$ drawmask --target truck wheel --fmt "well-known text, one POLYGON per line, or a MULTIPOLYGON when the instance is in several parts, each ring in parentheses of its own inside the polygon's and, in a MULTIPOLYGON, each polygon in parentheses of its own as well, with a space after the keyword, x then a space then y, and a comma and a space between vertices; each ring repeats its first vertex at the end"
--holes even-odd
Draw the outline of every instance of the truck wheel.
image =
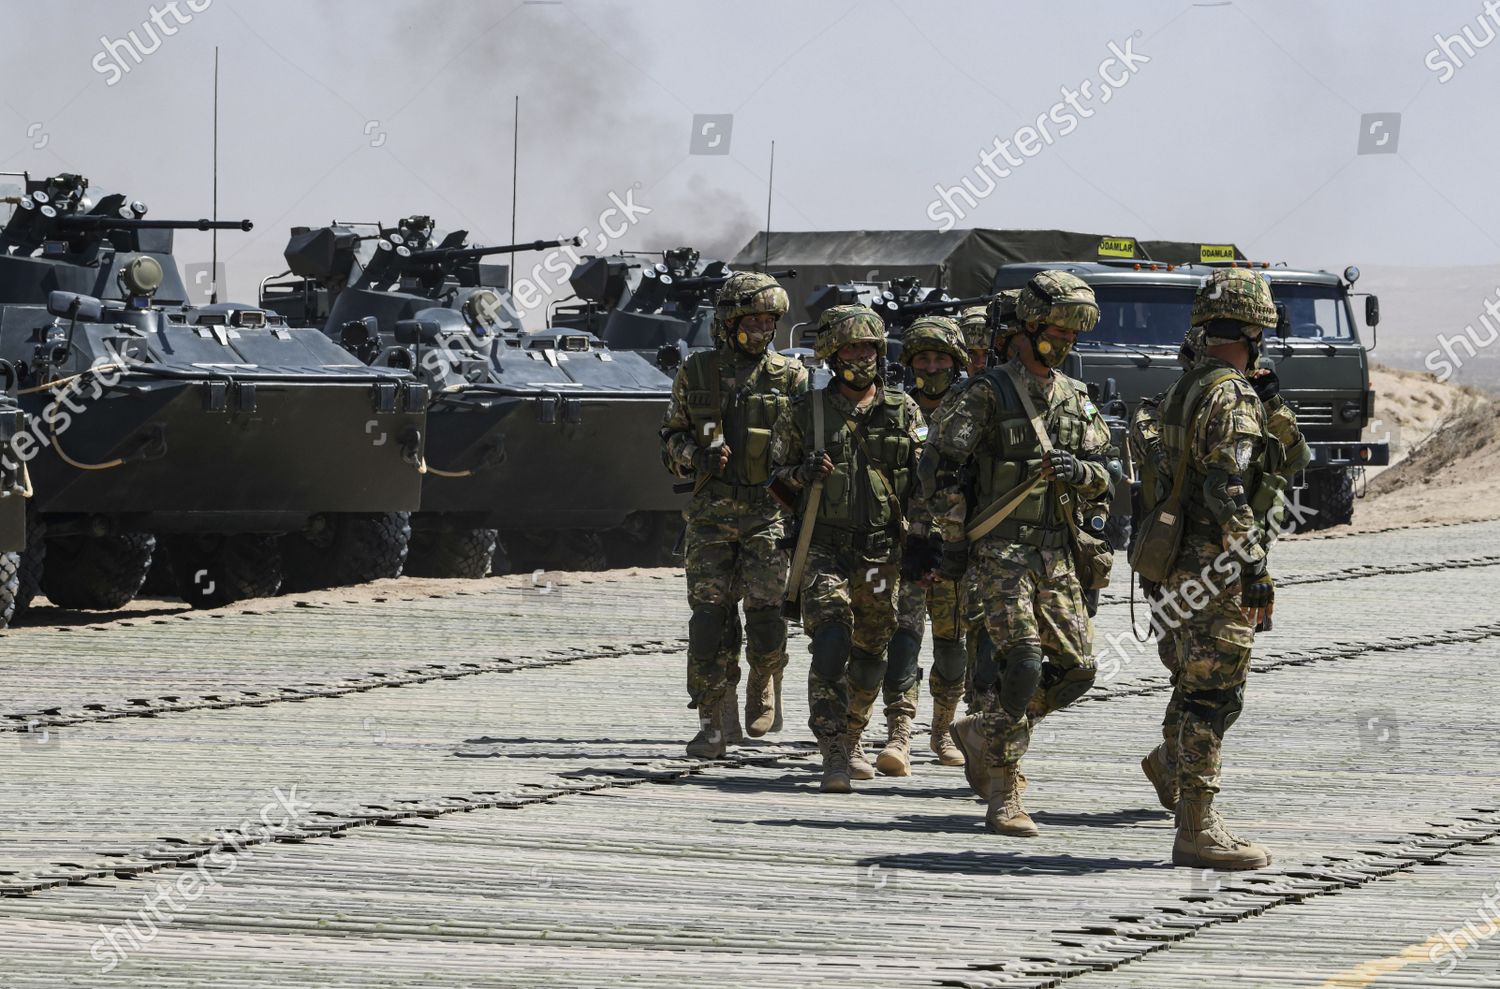
POLYGON ((13 618, 22 614, 28 609, 31 603, 41 592, 41 584, 46 554, 45 524, 33 509, 28 507, 26 515, 26 546, 19 556, 18 588, 15 596, 13 618))
POLYGON ((0 629, 7 628, 15 612, 20 582, 20 570, 21 562, 20 553, 8 552, 0 555, 0 629))
POLYGON ((1306 485, 1301 493, 1300 504, 1316 514, 1307 514, 1302 524, 1297 526, 1297 531, 1314 531, 1347 524, 1352 520, 1355 492, 1353 472, 1346 468, 1334 468, 1308 472, 1306 485))
POLYGON ((41 590, 53 605, 67 609, 108 611, 121 608, 135 597, 146 579, 155 546, 155 536, 145 533, 125 532, 99 536, 71 535, 46 538, 46 565, 41 576, 41 590))
POLYGON ((245 599, 274 596, 280 588, 283 575, 280 536, 241 532, 236 534, 186 535, 172 537, 165 543, 177 593, 193 608, 214 608, 245 599))
POLYGON ((311 536, 299 533, 283 537, 284 576, 282 593, 351 585, 400 576, 406 559, 411 535, 410 512, 332 515, 322 532, 311 536))
POLYGON ((489 572, 498 541, 498 530, 483 528, 463 528, 443 530, 413 530, 403 573, 408 576, 420 577, 477 579, 485 577, 489 572))

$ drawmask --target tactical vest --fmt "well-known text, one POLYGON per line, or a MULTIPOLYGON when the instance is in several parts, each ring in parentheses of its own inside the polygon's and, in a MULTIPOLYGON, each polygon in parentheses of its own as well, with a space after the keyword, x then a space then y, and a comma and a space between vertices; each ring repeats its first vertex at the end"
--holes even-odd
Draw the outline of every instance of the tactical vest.
MULTIPOLYGON (((1234 369, 1219 365, 1199 365, 1186 371, 1165 393, 1160 404, 1160 436, 1165 463, 1176 465, 1191 441, 1192 424, 1188 419, 1210 390, 1239 375, 1234 369)), ((1257 399, 1256 406, 1262 450, 1241 476, 1248 503, 1258 523, 1269 528, 1278 525, 1284 512, 1282 497, 1288 481, 1281 475, 1285 454, 1282 444, 1267 430, 1263 408, 1257 399)), ((1188 533, 1215 541, 1222 537, 1222 527, 1208 507, 1204 490, 1205 475, 1189 457, 1183 493, 1188 533)))
POLYGON ((835 467, 824 479, 813 541, 871 550, 895 543, 904 520, 901 507, 910 483, 909 466, 914 454, 909 427, 909 414, 904 393, 893 389, 883 390, 873 407, 858 419, 848 417, 830 401, 829 392, 837 386, 833 384, 810 394, 797 405, 798 423, 802 431, 805 452, 825 451, 835 467), (814 437, 813 403, 823 403, 823 437, 814 437))
MULTIPOLYGON (((1003 496, 1013 491, 1023 480, 1040 473, 1043 451, 1013 382, 1003 367, 988 370, 976 380, 993 389, 999 398, 1000 410, 998 420, 992 424, 974 455, 975 513, 981 513, 1003 496)), ((993 532, 1002 538, 1043 548, 1059 548, 1067 544, 1069 523, 1060 510, 1051 484, 1036 487, 993 532)), ((1069 389, 1068 401, 1057 409, 1041 413, 1055 449, 1082 454, 1088 421, 1083 408, 1078 385, 1058 373, 1054 378, 1054 386, 1069 389)))
POLYGON ((726 472, 708 481, 703 488, 710 496, 752 500, 768 497, 762 487, 770 475, 769 449, 773 425, 791 399, 800 368, 797 361, 768 351, 759 363, 741 368, 742 380, 724 378, 722 357, 717 350, 692 353, 682 365, 687 387, 687 410, 697 444, 706 447, 720 428, 731 452, 726 472))

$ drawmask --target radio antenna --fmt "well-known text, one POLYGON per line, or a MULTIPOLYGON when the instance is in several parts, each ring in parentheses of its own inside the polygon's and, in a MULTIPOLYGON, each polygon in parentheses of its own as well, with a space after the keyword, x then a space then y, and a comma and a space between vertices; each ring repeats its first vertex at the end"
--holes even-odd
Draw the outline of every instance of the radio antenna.
POLYGON ((764 241, 764 260, 763 269, 769 272, 769 257, 771 225, 772 195, 774 180, 774 140, 771 140, 770 165, 768 173, 768 185, 767 216, 764 241))
MULTIPOLYGON (((514 99, 513 141, 512 207, 510 244, 516 243, 516 229, 518 175, 519 108, 519 94, 514 99)), ((515 258, 511 257, 507 265, 507 293, 511 293, 513 289, 515 258)))
POLYGON ((211 236, 211 285, 210 304, 216 304, 218 300, 217 225, 218 218, 217 205, 218 183, 218 104, 219 48, 216 44, 214 51, 212 147, 212 217, 215 222, 211 236))

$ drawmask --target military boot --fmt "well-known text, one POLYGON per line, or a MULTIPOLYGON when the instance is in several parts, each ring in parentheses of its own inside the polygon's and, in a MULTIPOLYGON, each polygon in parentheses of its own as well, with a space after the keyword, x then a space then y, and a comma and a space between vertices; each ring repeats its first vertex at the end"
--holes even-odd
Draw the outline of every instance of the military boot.
POLYGON ((1003 835, 1025 837, 1036 836, 1039 830, 1022 805, 1020 772, 1016 763, 1008 763, 991 768, 993 783, 986 812, 986 826, 992 832, 1003 835))
POLYGON ((783 672, 779 671, 773 675, 774 689, 774 718, 769 730, 770 734, 780 732, 783 728, 783 711, 782 692, 783 672))
POLYGON ((975 715, 968 715, 952 723, 950 737, 962 757, 966 779, 974 793, 981 799, 988 800, 991 784, 991 777, 986 753, 986 746, 979 717, 975 715))
POLYGON ((1172 854, 1173 865, 1205 869, 1234 870, 1252 870, 1270 866, 1271 853, 1262 846, 1242 839, 1230 832, 1213 806, 1213 792, 1205 790, 1180 792, 1176 810, 1177 831, 1172 854))
POLYGON ((687 754, 692 757, 702 759, 718 759, 726 754, 726 746, 723 723, 723 704, 721 700, 708 702, 701 706, 699 710, 700 730, 686 746, 687 754))
POLYGON ((940 701, 935 699, 929 742, 929 746, 932 752, 937 755, 940 763, 949 766, 963 766, 966 761, 964 755, 953 742, 951 735, 952 724, 956 713, 957 703, 953 701, 940 701))
POLYGON ((763 737, 780 720, 779 707, 772 675, 752 667, 749 673, 746 692, 744 717, 748 735, 753 738, 763 737))
POLYGON ((850 705, 849 726, 843 740, 849 756, 849 769, 850 777, 855 780, 865 780, 874 779, 875 769, 868 760, 862 748, 862 733, 868 724, 878 692, 861 690, 851 684, 849 688, 850 694, 850 705))
POLYGON ((903 693, 886 692, 885 697, 886 702, 887 740, 886 745, 877 756, 876 767, 882 775, 902 777, 910 776, 910 743, 917 699, 920 691, 920 679, 903 693))
POLYGON ((1178 768, 1168 754, 1164 743, 1159 745, 1140 761, 1141 768, 1154 787, 1159 801, 1164 808, 1170 811, 1176 811, 1178 800, 1178 768))
POLYGON ((827 793, 852 793, 849 769, 849 755, 842 737, 834 737, 820 743, 823 755, 822 777, 819 791, 827 793))
POLYGON ((737 689, 737 684, 730 684, 721 703, 721 722, 726 745, 737 745, 743 743, 745 738, 741 725, 737 689))

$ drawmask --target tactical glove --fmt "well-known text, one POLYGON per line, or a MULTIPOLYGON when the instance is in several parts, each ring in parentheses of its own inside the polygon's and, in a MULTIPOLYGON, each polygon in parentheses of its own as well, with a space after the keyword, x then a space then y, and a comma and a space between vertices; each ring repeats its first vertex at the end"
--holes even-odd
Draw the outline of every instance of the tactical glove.
POLYGON ((951 581, 958 581, 963 579, 968 568, 969 549, 967 540, 953 542, 944 542, 941 550, 940 561, 937 572, 941 578, 951 581))
POLYGON ((906 541, 903 550, 901 568, 901 577, 903 581, 916 581, 938 569, 941 565, 942 553, 941 537, 931 537, 909 536, 906 541))
POLYGON ((1087 479, 1087 473, 1082 462, 1071 453, 1064 450, 1054 450, 1046 455, 1045 465, 1048 473, 1053 479, 1070 486, 1080 486, 1087 479))
POLYGON ((716 446, 701 447, 693 453, 693 467, 701 474, 717 475, 723 472, 727 464, 727 443, 716 446))
POLYGON ((832 472, 833 467, 830 459, 822 451, 808 452, 803 463, 794 469, 792 476, 795 481, 804 486, 810 485, 821 478, 832 472))
POLYGON ((1250 383, 1256 394, 1263 403, 1269 403, 1280 391, 1279 379, 1275 371, 1268 368, 1263 368, 1254 372, 1250 378, 1250 383))
POLYGON ((1266 562, 1262 559, 1245 568, 1241 573, 1242 589, 1242 606, 1249 609, 1262 609, 1268 607, 1274 599, 1274 583, 1267 571, 1266 562))

